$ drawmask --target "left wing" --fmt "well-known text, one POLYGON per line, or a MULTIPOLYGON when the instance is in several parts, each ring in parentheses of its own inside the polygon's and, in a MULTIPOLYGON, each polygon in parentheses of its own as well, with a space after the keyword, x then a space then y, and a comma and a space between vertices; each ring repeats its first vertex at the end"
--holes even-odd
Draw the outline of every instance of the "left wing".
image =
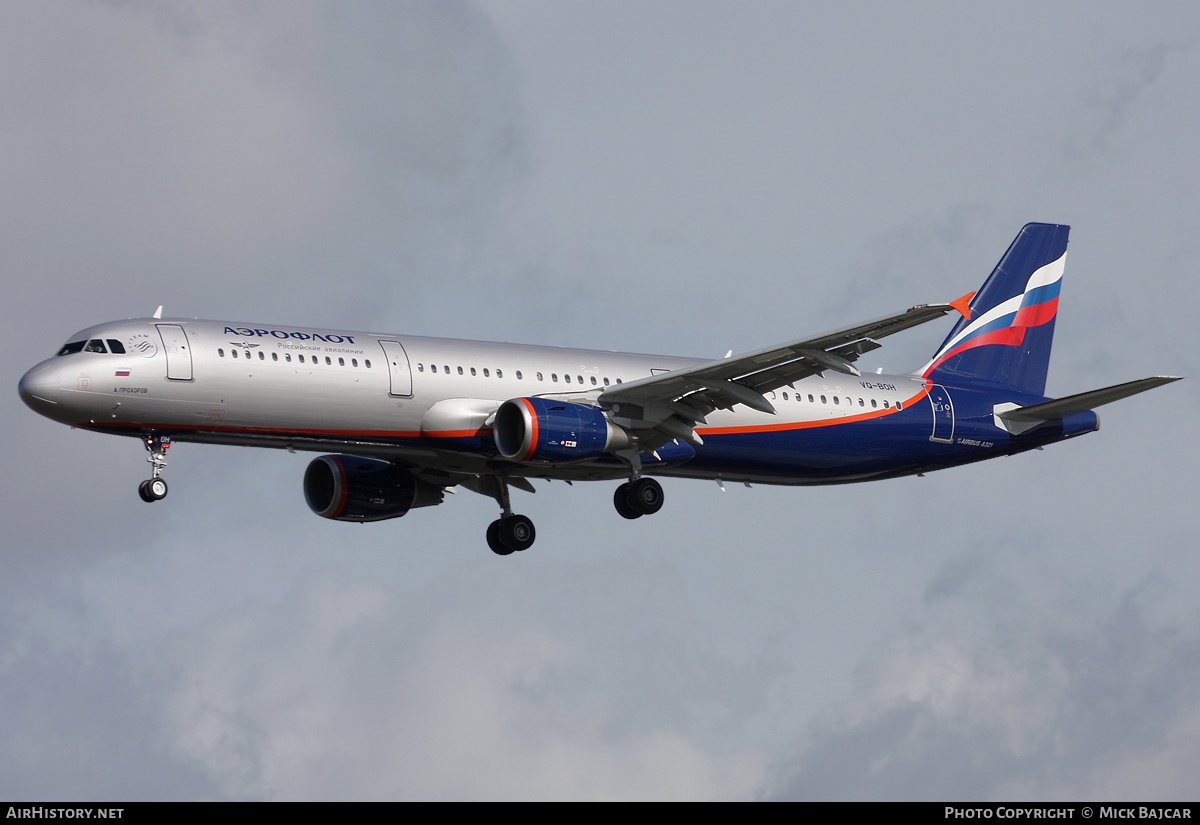
POLYGON ((815 336, 696 366, 610 386, 599 395, 598 401, 635 432, 644 451, 678 438, 697 444, 703 443, 693 428, 715 409, 730 409, 740 403, 767 414, 776 412, 764 394, 827 369, 854 375, 861 374, 851 363, 861 355, 882 346, 875 340, 943 316, 953 309, 966 314, 971 294, 950 303, 913 306, 904 312, 815 336))

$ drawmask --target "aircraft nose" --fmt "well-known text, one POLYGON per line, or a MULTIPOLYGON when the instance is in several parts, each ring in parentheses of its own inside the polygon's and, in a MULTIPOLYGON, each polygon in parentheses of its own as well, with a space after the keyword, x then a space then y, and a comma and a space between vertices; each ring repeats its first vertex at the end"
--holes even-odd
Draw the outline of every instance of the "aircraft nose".
POLYGON ((29 407, 40 414, 45 415, 58 406, 59 382, 55 376, 54 365, 44 363, 34 367, 24 374, 19 382, 18 391, 21 398, 29 407))

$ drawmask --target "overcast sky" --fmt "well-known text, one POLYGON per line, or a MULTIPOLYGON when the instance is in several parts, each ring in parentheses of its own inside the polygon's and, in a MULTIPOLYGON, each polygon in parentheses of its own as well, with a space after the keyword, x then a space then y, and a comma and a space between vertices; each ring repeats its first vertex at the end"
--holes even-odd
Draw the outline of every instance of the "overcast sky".
MULTIPOLYGON (((0 799, 1191 799, 1200 773, 1200 551, 1195 540, 1200 272, 1200 5, 1184 3, 380 2, 127 2, 0 3, 0 316, 14 349, 3 365, 4 575, 0 576, 0 799), (306 509, 299 484, 310 455, 180 444, 170 451, 170 497, 150 507, 135 492, 149 469, 138 441, 69 430, 31 413, 16 396, 17 378, 84 326, 164 310, 169 315, 719 357, 975 290, 1026 221, 1073 225, 1048 392, 1059 396, 1159 373, 1191 379, 1102 409, 1100 432, 1034 453, 916 478, 825 488, 730 487, 668 479, 661 513, 629 523, 613 511, 611 484, 540 483, 513 503, 538 524, 538 544, 520 556, 495 557, 483 539, 496 504, 466 490, 396 521, 360 526, 323 521, 306 509)), ((863 365, 908 372, 933 353, 952 321, 893 337, 863 365)))

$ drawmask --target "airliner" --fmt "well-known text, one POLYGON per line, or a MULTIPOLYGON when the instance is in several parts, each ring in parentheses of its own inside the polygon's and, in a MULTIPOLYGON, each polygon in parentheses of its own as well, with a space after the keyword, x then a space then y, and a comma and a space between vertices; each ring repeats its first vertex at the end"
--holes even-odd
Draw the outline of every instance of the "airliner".
POLYGON ((531 479, 620 482, 614 492, 615 510, 627 520, 651 515, 664 505, 659 477, 786 485, 845 483, 906 476, 1019 453, 1099 429, 1094 408, 1179 379, 1156 376, 1052 400, 1044 392, 1070 227, 1033 223, 1024 226, 981 288, 949 303, 918 305, 886 317, 738 355, 711 360, 203 320, 152 317, 107 323, 73 334, 56 355, 31 368, 19 381, 19 395, 35 412, 72 427, 139 438, 148 450, 153 475, 139 486, 140 498, 153 503, 166 497, 165 456, 174 441, 327 452, 309 462, 302 481, 306 503, 319 517, 350 522, 379 521, 443 502, 444 493, 460 487, 495 499, 502 513, 486 530, 488 546, 500 556, 530 548, 536 536, 532 520, 512 511, 510 489, 534 492, 531 479), (861 374, 853 363, 887 336, 956 312, 957 323, 926 365, 908 375, 861 374))

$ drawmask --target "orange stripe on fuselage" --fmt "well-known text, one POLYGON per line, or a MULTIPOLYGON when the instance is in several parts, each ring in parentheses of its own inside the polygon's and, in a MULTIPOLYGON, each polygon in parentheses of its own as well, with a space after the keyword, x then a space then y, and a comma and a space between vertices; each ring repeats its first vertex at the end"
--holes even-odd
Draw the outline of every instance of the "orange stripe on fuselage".
POLYGON ((222 425, 202 425, 173 423, 129 422, 107 422, 100 424, 90 421, 78 423, 72 426, 87 429, 96 428, 109 429, 116 428, 142 430, 160 430, 164 432, 204 432, 297 435, 318 435, 399 438, 417 438, 421 436, 421 431, 351 430, 303 428, 261 427, 222 425))
MULTIPOLYGON (((176 432, 206 432, 321 436, 401 438, 451 438, 482 437, 490 434, 492 429, 488 428, 424 432, 419 431, 355 430, 300 428, 257 427, 228 425, 203 425, 141 422, 137 423, 120 422, 104 423, 104 428, 149 429, 176 432)), ((74 426, 84 428, 94 426, 91 422, 82 422, 74 426)))
POLYGON ((480 428, 475 430, 468 429, 462 430, 430 431, 423 431, 421 436, 429 438, 458 438, 483 437, 492 433, 492 428, 480 428))
MULTIPOLYGON (((886 409, 879 409, 857 414, 832 417, 819 420, 747 426, 695 428, 702 435, 716 435, 773 432, 832 426, 877 418, 903 411, 895 407, 886 409)), ((906 407, 928 394, 928 388, 923 386, 921 390, 902 402, 906 407)))

